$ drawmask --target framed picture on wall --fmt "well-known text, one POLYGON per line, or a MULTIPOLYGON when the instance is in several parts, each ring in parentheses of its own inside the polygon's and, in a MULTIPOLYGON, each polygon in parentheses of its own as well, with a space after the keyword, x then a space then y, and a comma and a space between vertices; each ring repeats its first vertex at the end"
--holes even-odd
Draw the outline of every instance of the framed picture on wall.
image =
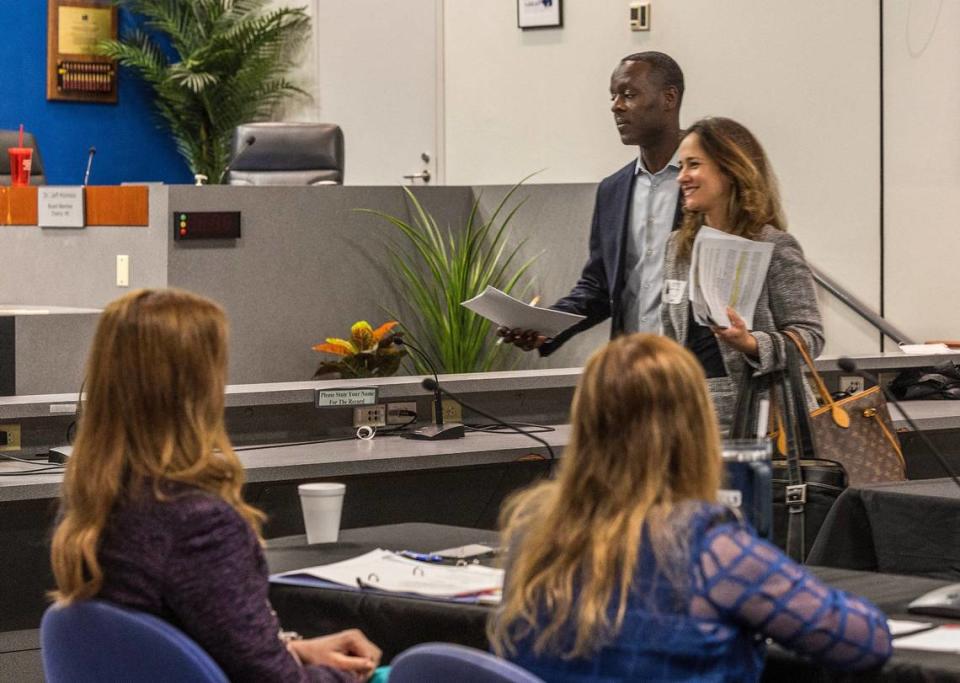
POLYGON ((562 27, 562 0, 517 0, 517 24, 520 29, 530 29, 562 27))

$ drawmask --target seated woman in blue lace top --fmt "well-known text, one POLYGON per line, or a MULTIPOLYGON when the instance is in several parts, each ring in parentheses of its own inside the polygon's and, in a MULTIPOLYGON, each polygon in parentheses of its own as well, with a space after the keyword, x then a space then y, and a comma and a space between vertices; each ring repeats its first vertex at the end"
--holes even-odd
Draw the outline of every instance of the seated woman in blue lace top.
POLYGON ((722 470, 718 429, 700 365, 691 353, 665 337, 641 334, 618 338, 592 357, 587 364, 571 410, 572 433, 557 478, 517 495, 504 509, 502 520, 510 550, 503 600, 488 629, 494 650, 549 681, 758 681, 762 672, 766 637, 830 667, 853 670, 880 666, 891 654, 891 639, 884 615, 865 600, 828 587, 715 502, 722 470))

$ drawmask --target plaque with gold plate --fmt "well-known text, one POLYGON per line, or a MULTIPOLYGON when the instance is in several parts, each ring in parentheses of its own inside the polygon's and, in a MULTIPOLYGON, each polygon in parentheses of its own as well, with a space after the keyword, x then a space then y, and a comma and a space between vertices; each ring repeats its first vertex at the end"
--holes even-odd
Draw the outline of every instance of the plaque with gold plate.
POLYGON ((108 2, 91 0, 48 0, 47 99, 83 102, 115 103, 117 99, 117 66, 114 60, 97 54, 96 46, 100 41, 117 38, 117 7, 108 2))

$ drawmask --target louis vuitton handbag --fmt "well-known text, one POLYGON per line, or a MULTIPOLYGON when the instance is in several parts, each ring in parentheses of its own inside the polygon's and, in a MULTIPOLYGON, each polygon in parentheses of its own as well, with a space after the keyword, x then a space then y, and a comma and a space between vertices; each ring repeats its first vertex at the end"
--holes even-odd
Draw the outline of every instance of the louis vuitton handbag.
POLYGON ((789 330, 786 335, 796 347, 806 365, 823 405, 810 413, 808 419, 813 448, 817 458, 836 462, 844 468, 849 486, 906 480, 905 465, 899 441, 892 423, 881 387, 875 386, 840 400, 833 399, 816 369, 801 339, 789 330))

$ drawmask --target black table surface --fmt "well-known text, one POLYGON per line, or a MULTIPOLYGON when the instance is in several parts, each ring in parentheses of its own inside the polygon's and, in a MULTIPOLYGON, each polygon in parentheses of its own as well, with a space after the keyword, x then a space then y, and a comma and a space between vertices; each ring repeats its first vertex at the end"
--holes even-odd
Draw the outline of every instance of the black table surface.
MULTIPOLYGON (((485 630, 490 607, 365 591, 272 584, 269 595, 284 627, 311 636, 349 628, 360 628, 384 650, 384 662, 417 643, 436 641, 453 642, 483 649, 488 647, 485 630)), ((346 559, 379 547, 397 550, 427 551, 471 543, 497 544, 496 532, 431 524, 401 524, 343 531, 339 543, 306 546, 304 536, 269 540, 266 553, 272 574, 346 559)), ((960 681, 960 655, 896 649, 894 656, 881 671, 845 675, 823 669, 772 645, 769 651, 763 680, 774 681, 926 681, 960 681)), ((828 567, 810 567, 815 574, 829 584, 870 599, 891 617, 935 623, 949 623, 941 619, 908 615, 906 605, 919 595, 951 583, 929 578, 883 574, 828 567)))
POLYGON ((837 500, 822 527, 808 558, 808 564, 960 581, 960 490, 951 479, 933 479, 881 484, 847 489, 837 500))

